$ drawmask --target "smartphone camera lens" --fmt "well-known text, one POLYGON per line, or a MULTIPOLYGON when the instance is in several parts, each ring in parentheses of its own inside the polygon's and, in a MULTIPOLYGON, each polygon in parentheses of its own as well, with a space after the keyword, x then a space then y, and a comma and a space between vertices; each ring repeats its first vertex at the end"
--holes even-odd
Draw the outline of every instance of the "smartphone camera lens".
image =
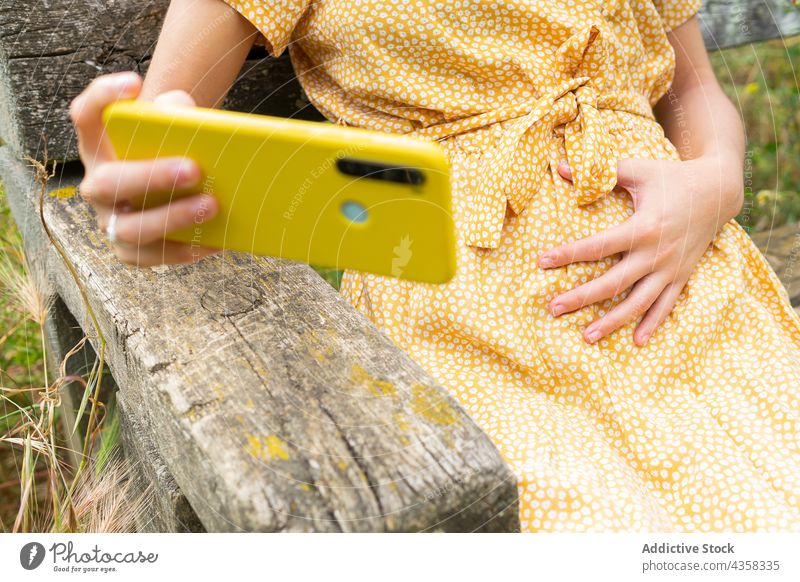
POLYGON ((424 178, 423 173, 416 169, 411 168, 403 170, 404 174, 404 182, 414 185, 419 185, 424 182, 424 178))
POLYGON ((406 167, 399 167, 381 163, 350 159, 351 158, 342 158, 337 161, 337 169, 344 174, 361 178, 413 185, 417 186, 424 182, 424 175, 419 169, 406 167))
POLYGON ((348 221, 359 224, 366 222, 368 215, 367 210, 361 203, 353 201, 345 201, 341 206, 341 211, 343 215, 348 221))

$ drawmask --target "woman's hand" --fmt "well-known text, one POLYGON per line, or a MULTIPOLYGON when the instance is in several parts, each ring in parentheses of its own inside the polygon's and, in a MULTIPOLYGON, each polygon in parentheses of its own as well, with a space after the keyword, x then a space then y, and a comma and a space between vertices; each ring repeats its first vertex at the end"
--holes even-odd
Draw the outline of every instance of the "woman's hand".
MULTIPOLYGON (((138 211, 132 210, 131 201, 149 192, 201 192, 201 171, 195 162, 184 158, 162 158, 142 161, 122 162, 117 160, 105 132, 102 116, 105 107, 116 100, 138 98, 143 82, 135 73, 118 73, 97 78, 71 103, 70 114, 77 131, 80 157, 85 169, 85 176, 79 187, 80 194, 96 209, 99 227, 105 231, 112 213, 117 214, 115 252, 123 262, 143 266, 191 262, 213 253, 215 249, 165 240, 168 233, 209 220, 218 212, 218 204, 214 198, 201 193, 173 198, 171 203, 138 211)), ((154 100, 187 106, 195 106, 194 100, 185 91, 172 91, 159 96, 154 100)))
MULTIPOLYGON (((557 268, 574 262, 595 261, 620 253, 621 260, 600 277, 555 297, 548 306, 554 316, 573 311, 593 303, 609 299, 632 287, 629 295, 604 316, 585 327, 583 339, 592 344, 630 321, 643 316, 634 333, 634 342, 643 346, 671 311, 695 267, 721 227, 739 212, 742 202, 741 168, 733 168, 721 159, 702 157, 686 161, 637 159, 621 160, 618 165, 618 184, 632 195, 635 213, 621 225, 595 235, 545 252, 538 259, 542 268, 557 268)), ((569 167, 563 162, 558 169, 562 178, 572 179, 569 167)))

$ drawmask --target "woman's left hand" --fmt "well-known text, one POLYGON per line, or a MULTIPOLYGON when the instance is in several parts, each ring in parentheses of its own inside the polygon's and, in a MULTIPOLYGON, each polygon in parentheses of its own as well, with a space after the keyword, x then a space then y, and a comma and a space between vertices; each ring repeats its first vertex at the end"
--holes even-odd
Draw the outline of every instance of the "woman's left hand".
MULTIPOLYGON (((742 171, 719 159, 706 157, 683 161, 637 159, 619 160, 616 183, 631 194, 635 213, 622 224, 594 235, 545 252, 538 258, 541 268, 555 268, 576 262, 597 261, 618 253, 622 254, 621 260, 600 277, 555 297, 548 306, 554 317, 591 304, 609 299, 631 287, 629 295, 601 318, 586 326, 583 335, 587 343, 593 343, 634 319, 643 316, 634 333, 634 342, 643 346, 671 311, 694 269, 721 227, 738 213, 742 204, 742 171)), ((570 168, 563 162, 557 170, 562 177, 571 181, 570 168)))

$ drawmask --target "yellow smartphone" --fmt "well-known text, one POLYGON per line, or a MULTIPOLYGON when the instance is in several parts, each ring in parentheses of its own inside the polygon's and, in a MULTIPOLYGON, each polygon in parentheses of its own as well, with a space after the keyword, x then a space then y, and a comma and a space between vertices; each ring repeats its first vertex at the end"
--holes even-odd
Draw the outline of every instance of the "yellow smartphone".
MULTIPOLYGON (((120 160, 137 160, 181 155, 197 161, 203 173, 202 191, 219 199, 220 213, 207 222, 169 234, 168 239, 201 245, 292 259, 324 267, 355 270, 431 283, 446 283, 454 274, 456 265, 454 228, 452 219, 449 164, 442 148, 434 142, 400 135, 317 122, 310 122, 212 109, 175 106, 142 101, 119 101, 107 107, 103 114, 107 133, 120 160)), ((162 204, 177 193, 149 193, 135 204, 141 208, 162 204)))

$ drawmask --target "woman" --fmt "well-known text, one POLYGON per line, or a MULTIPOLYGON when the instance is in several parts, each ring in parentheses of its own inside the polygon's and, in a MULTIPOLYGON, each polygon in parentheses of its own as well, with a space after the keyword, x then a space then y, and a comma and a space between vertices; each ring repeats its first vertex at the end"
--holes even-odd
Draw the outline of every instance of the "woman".
POLYGON ((255 40, 277 56, 288 46, 298 76, 314 106, 335 122, 438 139, 450 156, 454 183, 454 217, 460 241, 458 275, 447 285, 433 286, 347 272, 341 287, 346 297, 453 393, 490 436, 519 478, 521 528, 528 531, 585 530, 713 531, 800 530, 800 323, 776 277, 734 218, 742 204, 743 131, 738 116, 713 77, 695 17, 700 0, 659 0, 569 3, 547 0, 415 0, 173 0, 145 83, 129 73, 100 78, 75 100, 72 109, 87 175, 80 189, 97 210, 101 228, 106 228, 115 208, 116 253, 123 261, 140 265, 183 262, 213 252, 163 240, 165 233, 214 216, 215 200, 201 194, 141 212, 124 212, 127 199, 148 190, 199 185, 200 170, 189 160, 115 161, 103 133, 99 112, 113 99, 134 97, 208 106, 219 105, 255 40))

